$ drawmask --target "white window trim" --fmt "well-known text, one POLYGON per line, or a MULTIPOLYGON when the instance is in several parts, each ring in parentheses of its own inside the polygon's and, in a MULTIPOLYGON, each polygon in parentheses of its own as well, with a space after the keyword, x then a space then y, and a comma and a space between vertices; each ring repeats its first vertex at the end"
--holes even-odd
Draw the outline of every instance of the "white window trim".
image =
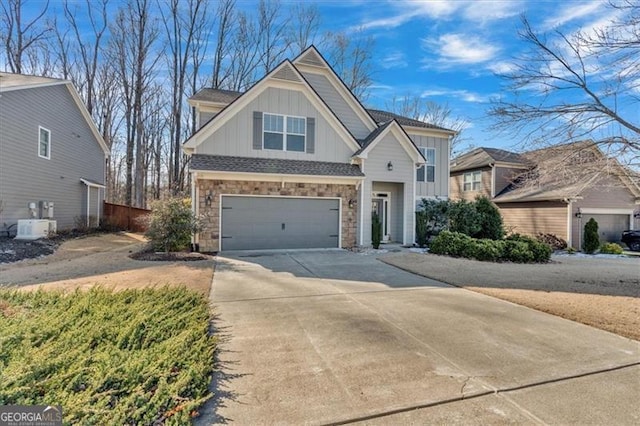
POLYGON ((463 175, 463 192, 469 192, 480 191, 482 188, 482 171, 473 171, 469 172, 465 172, 463 175), (480 177, 476 181, 474 178, 476 174, 480 177), (465 187, 468 182, 470 186, 469 190, 465 187), (478 187, 474 189, 474 184, 478 183, 478 187), (469 178, 467 181, 467 176, 469 178))
MULTIPOLYGON (((424 167, 424 179, 417 182, 428 183, 435 183, 436 179, 436 148, 428 147, 419 147, 419 149, 426 161, 422 167, 424 167), (431 182, 427 180, 427 166, 432 166, 434 171, 433 176, 434 180, 431 182), (433 151, 433 164, 428 164, 428 157, 426 153, 427 149, 433 151)), ((416 175, 416 182, 417 180, 417 173, 416 175)))
POLYGON ((48 129, 41 126, 38 126, 38 142, 37 149, 38 157, 50 160, 51 156, 51 131, 48 129), (42 130, 46 131, 48 135, 47 148, 47 154, 49 155, 45 156, 41 155, 40 151, 40 147, 42 143, 41 138, 42 130))
POLYGON ((265 150, 281 151, 290 152, 299 152, 304 153, 306 152, 307 134, 307 118, 300 116, 278 114, 266 112, 263 112, 262 129, 262 149, 265 150), (267 132, 271 133, 283 134, 283 148, 281 149, 266 148, 264 142, 264 136, 267 131, 265 130, 265 115, 278 116, 283 118, 283 132, 271 131, 267 132), (304 136, 304 143, 302 151, 289 151, 287 148, 287 135, 300 136, 304 136), (304 127, 303 125, 304 133, 303 134, 299 133, 289 132, 287 126, 287 118, 291 118, 302 119, 304 122, 304 127))

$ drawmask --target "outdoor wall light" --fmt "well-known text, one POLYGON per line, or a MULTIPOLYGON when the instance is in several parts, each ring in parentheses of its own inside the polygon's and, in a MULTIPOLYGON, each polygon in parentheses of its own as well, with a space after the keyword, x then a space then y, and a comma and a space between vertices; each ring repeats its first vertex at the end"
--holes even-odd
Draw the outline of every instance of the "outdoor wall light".
POLYGON ((633 217, 637 219, 640 218, 640 209, 639 211, 635 211, 633 215, 633 217))
POLYGON ((208 191, 205 197, 205 205, 207 206, 211 206, 213 199, 214 195, 212 192, 208 191))
POLYGON ((353 199, 349 199, 348 202, 348 207, 351 209, 353 209, 357 203, 357 200, 353 199))
POLYGON ((580 209, 577 209, 579 210, 575 213, 575 217, 578 218, 582 218, 582 213, 580 209))
POLYGON ((391 161, 389 161, 387 165, 388 172, 389 171, 393 171, 393 165, 391 161))

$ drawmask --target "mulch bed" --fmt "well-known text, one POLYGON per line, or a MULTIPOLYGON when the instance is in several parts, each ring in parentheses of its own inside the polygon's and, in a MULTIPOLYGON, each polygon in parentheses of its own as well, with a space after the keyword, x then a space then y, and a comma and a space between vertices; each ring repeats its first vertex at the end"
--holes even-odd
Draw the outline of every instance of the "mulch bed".
POLYGON ((206 253, 190 252, 156 252, 149 248, 130 254, 129 257, 135 260, 146 261, 199 261, 212 259, 215 254, 206 253))
POLYGON ((14 262, 26 259, 36 258, 53 254, 60 244, 61 240, 49 239, 43 239, 31 241, 25 240, 17 240, 10 238, 2 237, 0 240, 0 264, 14 262))

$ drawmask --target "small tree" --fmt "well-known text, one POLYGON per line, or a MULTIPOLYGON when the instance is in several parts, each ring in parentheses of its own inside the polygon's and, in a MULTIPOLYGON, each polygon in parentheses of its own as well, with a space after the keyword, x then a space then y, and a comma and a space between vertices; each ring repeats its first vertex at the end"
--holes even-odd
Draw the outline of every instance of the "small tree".
POLYGON ((470 236, 478 234, 481 230, 481 218, 476 208, 475 203, 464 200, 460 200, 451 204, 449 211, 449 230, 452 232, 458 232, 470 236))
POLYGON ((598 233, 598 225, 597 221, 593 217, 584 225, 584 239, 582 247, 585 252, 590 254, 595 252, 599 247, 600 243, 598 233))
POLYGON ((416 212, 416 241, 420 247, 424 247, 428 242, 432 236, 436 235, 442 230, 447 228, 449 219, 448 213, 451 203, 447 200, 428 199, 424 198, 421 201, 420 210, 416 212))
POLYGON ((503 238, 505 234, 501 215, 497 207, 485 196, 478 196, 475 201, 475 206, 476 210, 479 215, 480 225, 480 231, 473 235, 474 238, 485 239, 499 240, 503 238))
POLYGON ((166 252, 179 251, 185 249, 190 243, 192 234, 198 231, 200 227, 199 221, 192 212, 190 200, 186 200, 178 198, 168 198, 170 199, 156 201, 152 205, 152 211, 149 216, 149 221, 148 230, 145 234, 150 240, 155 250, 159 251, 162 250, 166 252))
POLYGON ((382 237, 382 225, 380 221, 379 216, 376 212, 372 212, 372 245, 374 249, 378 249, 380 245, 382 237))

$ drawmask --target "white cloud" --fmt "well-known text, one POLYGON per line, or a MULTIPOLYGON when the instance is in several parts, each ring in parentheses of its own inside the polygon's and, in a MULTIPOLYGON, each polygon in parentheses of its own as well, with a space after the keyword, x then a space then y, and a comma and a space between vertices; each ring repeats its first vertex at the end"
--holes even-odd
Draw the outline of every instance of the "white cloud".
POLYGON ((440 97, 445 96, 449 98, 453 98, 472 103, 481 103, 486 101, 490 96, 486 95, 483 95, 469 91, 465 89, 452 89, 437 88, 425 90, 421 93, 421 97, 427 98, 432 97, 440 97))
POLYGON ((399 51, 395 51, 397 52, 392 52, 386 55, 382 60, 379 65, 385 69, 402 68, 407 68, 408 64, 406 57, 404 53, 399 51))
POLYGON ((523 2, 512 0, 510 1, 493 1, 489 2, 483 1, 474 1, 469 3, 464 10, 463 15, 465 18, 473 22, 483 23, 508 18, 519 14, 524 11, 524 7, 523 2))
POLYGON ((592 15, 607 3, 599 1, 590 1, 579 5, 574 2, 567 3, 567 6, 563 7, 558 14, 545 20, 542 25, 542 29, 545 31, 561 26, 572 21, 592 15))
POLYGON ((516 65, 514 63, 505 61, 498 61, 487 65, 487 69, 495 73, 500 74, 505 74, 513 71, 516 69, 516 65))
MULTIPOLYGON (((434 51, 438 56, 436 61, 438 66, 451 66, 463 64, 473 64, 485 62, 494 58, 500 50, 499 47, 472 35, 464 34, 455 34, 451 33, 442 35, 437 39, 423 39, 424 46, 428 49, 434 51)), ((427 68, 430 64, 426 58, 423 62, 427 68)))

